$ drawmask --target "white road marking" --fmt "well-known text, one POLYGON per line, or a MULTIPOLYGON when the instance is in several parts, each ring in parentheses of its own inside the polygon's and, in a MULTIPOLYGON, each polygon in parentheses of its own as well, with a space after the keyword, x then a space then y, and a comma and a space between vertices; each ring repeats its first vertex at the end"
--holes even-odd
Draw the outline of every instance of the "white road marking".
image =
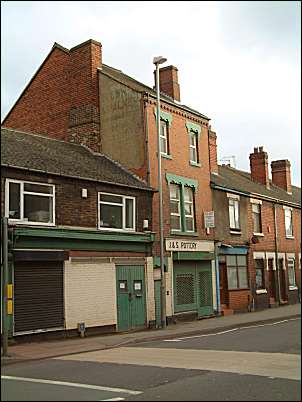
POLYGON ((274 353, 250 352, 213 350, 194 350, 190 349, 127 347, 123 347, 118 349, 110 349, 93 352, 81 353, 76 355, 64 356, 56 359, 67 361, 91 361, 101 363, 112 363, 162 367, 190 369, 237 373, 269 377, 282 378, 296 380, 301 380, 301 357, 296 354, 274 353))
POLYGON ((260 327, 276 325, 282 323, 284 323, 290 321, 300 320, 301 318, 299 317, 297 318, 287 319, 280 321, 275 322, 273 323, 259 324, 240 327, 228 330, 215 333, 199 335, 190 336, 173 339, 167 339, 163 341, 166 342, 179 342, 188 339, 199 338, 213 336, 224 334, 230 332, 232 332, 243 329, 257 328, 260 327))
POLYGON ((109 401, 107 402, 112 401, 120 401, 125 399, 126 398, 115 397, 117 398, 105 399, 100 401, 109 401))
POLYGON ((75 387, 95 390, 106 391, 121 393, 126 393, 132 395, 142 394, 141 393, 143 392, 133 390, 118 388, 107 387, 101 386, 93 385, 78 383, 66 382, 50 380, 31 378, 18 377, 1 375, 1 379, 9 380, 22 381, 29 382, 46 384, 64 386, 71 387, 75 387))

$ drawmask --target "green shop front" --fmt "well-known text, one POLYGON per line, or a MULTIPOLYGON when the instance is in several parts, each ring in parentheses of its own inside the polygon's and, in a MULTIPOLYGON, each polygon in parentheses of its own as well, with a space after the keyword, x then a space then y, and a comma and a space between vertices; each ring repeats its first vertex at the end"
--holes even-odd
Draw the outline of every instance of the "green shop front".
POLYGON ((174 316, 183 315, 188 313, 192 313, 198 317, 204 317, 213 315, 215 307, 215 282, 214 243, 209 241, 186 239, 172 238, 166 240, 166 250, 171 252, 173 263, 173 277, 172 281, 173 297, 173 306, 174 316))
POLYGON ((85 330, 101 328, 107 331, 121 331, 142 328, 148 325, 146 293, 148 286, 147 257, 151 255, 153 237, 152 233, 104 233, 94 230, 81 230, 57 228, 26 227, 14 226, 12 233, 12 258, 9 264, 9 269, 13 303, 9 316, 10 336, 43 332, 69 330, 77 331, 80 325, 84 326, 85 330))

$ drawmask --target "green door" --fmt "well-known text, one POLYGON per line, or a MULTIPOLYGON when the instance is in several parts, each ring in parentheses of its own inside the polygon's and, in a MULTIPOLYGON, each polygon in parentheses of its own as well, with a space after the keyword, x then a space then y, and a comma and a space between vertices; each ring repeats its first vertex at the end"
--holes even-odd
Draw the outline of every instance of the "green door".
POLYGON ((174 261, 174 273, 173 277, 174 291, 174 312, 196 311, 199 316, 211 315, 213 311, 212 275, 211 261, 174 261))
POLYGON ((127 331, 127 330, 143 328, 145 325, 146 310, 145 295, 144 266, 117 266, 116 270, 117 286, 117 317, 118 331, 127 331))

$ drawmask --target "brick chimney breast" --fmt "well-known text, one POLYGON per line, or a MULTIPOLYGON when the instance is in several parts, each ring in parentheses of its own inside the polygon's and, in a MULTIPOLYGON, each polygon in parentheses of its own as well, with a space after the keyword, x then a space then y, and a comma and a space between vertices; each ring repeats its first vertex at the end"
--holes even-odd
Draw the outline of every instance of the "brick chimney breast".
POLYGON ((275 161, 272 161, 271 164, 272 178, 272 182, 277 186, 282 188, 286 191, 291 194, 292 190, 291 185, 291 165, 289 161, 287 160, 279 160, 275 161))
POLYGON ((208 134, 209 134, 208 140, 209 142, 209 155, 210 171, 211 173, 218 174, 217 152, 217 136, 215 132, 211 130, 211 127, 209 126, 208 134))
POLYGON ((180 88, 178 82, 178 69, 174 66, 170 65, 172 66, 164 67, 159 69, 159 77, 160 91, 171 97, 175 100, 180 102, 180 88))
POLYGON ((268 162, 268 157, 267 152, 263 151, 263 147, 255 147, 254 152, 250 154, 249 158, 250 160, 250 167, 252 180, 259 183, 265 185, 268 189, 269 187, 268 162))

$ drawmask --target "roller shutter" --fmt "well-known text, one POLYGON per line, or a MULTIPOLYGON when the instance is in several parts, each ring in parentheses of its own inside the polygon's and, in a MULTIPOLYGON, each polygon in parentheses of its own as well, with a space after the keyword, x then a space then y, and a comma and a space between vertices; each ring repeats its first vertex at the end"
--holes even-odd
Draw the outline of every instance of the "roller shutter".
POLYGON ((42 261, 20 262, 15 262, 14 275, 14 327, 15 333, 40 330, 48 330, 64 326, 63 282, 63 262, 53 261, 42 261))

